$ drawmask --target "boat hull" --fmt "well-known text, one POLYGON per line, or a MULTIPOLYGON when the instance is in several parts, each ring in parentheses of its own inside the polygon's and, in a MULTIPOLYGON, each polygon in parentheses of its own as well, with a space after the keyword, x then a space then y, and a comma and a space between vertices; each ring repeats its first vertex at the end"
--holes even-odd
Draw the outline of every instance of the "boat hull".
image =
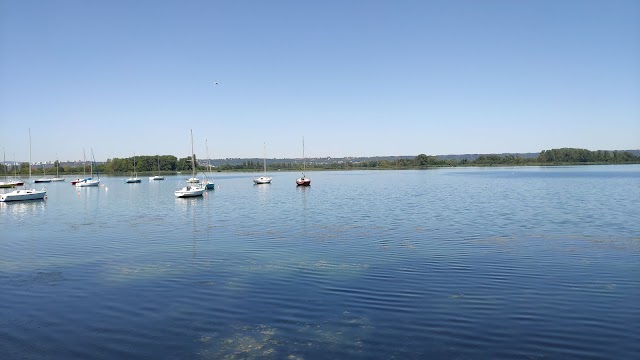
POLYGON ((310 179, 305 177, 306 178, 298 178, 296 181, 297 186, 310 186, 311 182, 311 180, 310 179))
POLYGON ((267 177, 262 176, 254 179, 253 180, 254 184, 270 184, 273 178, 267 177))
POLYGON ((127 183, 141 183, 141 179, 139 178, 131 178, 124 181, 127 183))
POLYGON ((164 180, 166 179, 162 176, 152 176, 154 177, 149 177, 149 180, 155 181, 156 180, 164 180))
POLYGON ((34 180, 34 183, 49 183, 53 180, 49 179, 38 179, 34 180))
POLYGON ((197 187, 187 186, 183 188, 174 192, 175 196, 179 198, 196 197, 201 196, 204 194, 205 188, 203 187, 197 187))
POLYGON ((77 187, 95 187, 99 186, 100 182, 100 180, 83 180, 85 181, 78 182, 74 185, 77 187))
POLYGON ((46 196, 46 190, 37 190, 31 189, 29 190, 15 190, 9 193, 0 194, 0 202, 22 201, 35 200, 43 200, 46 196))
POLYGON ((62 182, 66 180, 63 178, 52 178, 51 181, 54 182, 62 182))

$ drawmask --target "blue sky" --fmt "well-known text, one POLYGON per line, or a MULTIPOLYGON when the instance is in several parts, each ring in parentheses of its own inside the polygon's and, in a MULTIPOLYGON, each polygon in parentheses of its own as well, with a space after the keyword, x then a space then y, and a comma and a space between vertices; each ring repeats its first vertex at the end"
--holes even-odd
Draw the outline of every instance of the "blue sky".
POLYGON ((263 142, 267 144, 267 157, 300 157, 304 135, 306 156, 355 156, 527 152, 562 147, 596 149, 639 149, 640 145, 640 1, 372 1, 22 1, 0 0, 0 143, 9 158, 28 159, 28 128, 32 134, 33 161, 82 159, 82 148, 93 149, 97 160, 138 155, 171 154, 182 157, 190 153, 190 128, 193 132, 197 157, 206 158, 205 138, 212 158, 263 157, 263 142))

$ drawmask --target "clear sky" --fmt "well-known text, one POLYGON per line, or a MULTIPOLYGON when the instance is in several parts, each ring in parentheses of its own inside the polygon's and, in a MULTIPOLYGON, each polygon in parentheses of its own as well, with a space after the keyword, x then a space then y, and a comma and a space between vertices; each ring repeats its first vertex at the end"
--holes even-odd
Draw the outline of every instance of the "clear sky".
POLYGON ((8 157, 28 160, 28 128, 32 135, 33 161, 81 159, 83 148, 92 148, 98 161, 136 155, 170 154, 183 157, 190 153, 190 129, 193 129, 197 157, 206 158, 205 138, 212 158, 262 157, 265 141, 268 157, 301 157, 303 135, 306 155, 315 157, 524 152, 563 147, 595 149, 640 149, 640 1, 503 0, 437 1, 419 0, 229 1, 85 0, 45 1, 0 0, 0 143, 8 157))

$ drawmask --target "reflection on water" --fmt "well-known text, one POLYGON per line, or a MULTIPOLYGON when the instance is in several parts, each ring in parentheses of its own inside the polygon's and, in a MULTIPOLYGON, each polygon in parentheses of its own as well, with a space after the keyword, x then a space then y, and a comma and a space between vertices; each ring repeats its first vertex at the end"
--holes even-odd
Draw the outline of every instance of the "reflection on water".
POLYGON ((27 216, 34 216, 44 211, 47 201, 48 200, 33 200, 29 201, 0 202, 0 214, 3 216, 14 216, 18 218, 23 218, 27 216))

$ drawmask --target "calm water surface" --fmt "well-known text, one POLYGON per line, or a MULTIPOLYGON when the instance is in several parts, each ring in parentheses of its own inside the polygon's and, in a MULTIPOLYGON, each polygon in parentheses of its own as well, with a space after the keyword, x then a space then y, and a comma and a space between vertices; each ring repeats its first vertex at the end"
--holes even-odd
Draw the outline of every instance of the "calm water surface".
POLYGON ((102 177, 103 187, 77 189, 68 183, 49 183, 47 201, 0 204, 0 359, 465 359, 585 359, 589 358, 630 359, 640 355, 640 166, 587 166, 543 168, 459 168, 418 171, 311 172, 311 188, 295 188, 296 173, 274 173, 272 185, 252 185, 253 174, 216 174, 216 189, 197 199, 176 199, 172 193, 185 179, 171 176, 165 181, 124 184, 124 177, 102 177))

